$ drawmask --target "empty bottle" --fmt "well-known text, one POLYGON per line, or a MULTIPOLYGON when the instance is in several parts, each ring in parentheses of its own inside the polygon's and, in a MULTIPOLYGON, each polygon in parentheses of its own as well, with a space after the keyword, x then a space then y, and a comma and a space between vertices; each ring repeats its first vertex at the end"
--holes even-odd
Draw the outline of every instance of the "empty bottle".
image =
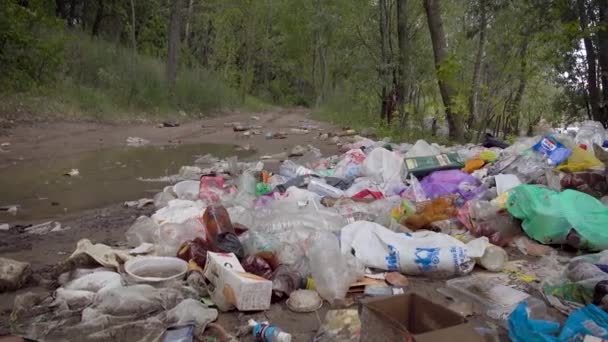
POLYGON ((324 181, 313 178, 311 178, 308 186, 308 190, 317 194, 324 197, 339 198, 344 197, 344 191, 341 190, 330 185, 325 183, 324 181))
POLYGON ((234 227, 231 221, 229 214, 224 206, 215 204, 207 207, 203 215, 203 222, 207 230, 208 235, 208 239, 216 244, 218 236, 222 233, 235 233, 234 227))
POLYGON ((252 319, 248 321, 249 326, 253 327, 253 333, 254 337, 257 341, 270 342, 291 342, 291 334, 287 333, 283 331, 278 327, 271 325, 267 323, 259 323, 252 319))

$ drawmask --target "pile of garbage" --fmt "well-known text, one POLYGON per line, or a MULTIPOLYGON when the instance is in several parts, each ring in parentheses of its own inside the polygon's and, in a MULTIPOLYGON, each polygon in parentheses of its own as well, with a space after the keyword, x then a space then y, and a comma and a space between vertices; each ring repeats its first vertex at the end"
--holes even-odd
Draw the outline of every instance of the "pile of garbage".
MULTIPOLYGON (((76 267, 60 276, 60 285, 50 303, 35 303, 32 308, 47 306, 26 325, 25 335, 35 339, 54 340, 78 334, 89 340, 155 340, 176 341, 179 335, 228 334, 213 323, 219 312, 235 310, 246 312, 266 310, 275 302, 286 300, 290 311, 314 312, 326 301, 333 307, 348 306, 350 299, 395 295, 403 310, 441 310, 408 291, 408 277, 430 278, 445 285, 438 291, 447 297, 474 303, 484 316, 508 328, 512 340, 579 341, 586 335, 608 337, 608 260, 606 252, 569 258, 564 250, 585 253, 608 250, 608 185, 605 172, 608 156, 603 147, 607 132, 596 122, 586 122, 576 136, 556 135, 521 138, 510 145, 491 136, 485 144, 445 147, 419 140, 414 144, 392 144, 388 139, 377 141, 357 136, 341 147, 343 154, 326 157, 310 145, 300 157, 279 163, 220 160, 206 156, 199 167, 183 167, 180 181, 154 196, 155 214, 138 218, 125 234, 131 250, 119 250, 82 240, 70 261, 76 267), (526 256, 530 264, 543 264, 537 287, 548 303, 572 318, 558 337, 559 323, 535 321, 546 314, 545 301, 513 287, 477 277, 477 273, 510 274, 520 278, 533 277, 511 269, 510 255, 526 256), (82 256, 95 268, 83 267, 82 256)), ((363 302, 361 336, 385 330, 378 321, 391 302, 363 302)), ((251 322, 255 337, 270 341, 289 341, 289 333, 263 323, 251 322)), ((469 324, 445 313, 444 328, 469 324)), ((407 326, 410 333, 420 337, 420 327, 407 326)), ((483 332, 477 327, 466 331, 469 337, 483 332)), ((434 340, 442 340, 435 331, 434 340)))

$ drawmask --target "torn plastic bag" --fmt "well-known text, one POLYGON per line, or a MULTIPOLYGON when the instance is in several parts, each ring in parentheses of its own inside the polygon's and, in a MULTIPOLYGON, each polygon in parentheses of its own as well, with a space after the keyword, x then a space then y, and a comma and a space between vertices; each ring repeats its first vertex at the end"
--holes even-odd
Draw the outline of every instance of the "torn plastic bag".
POLYGON ((413 174, 409 174, 409 187, 401 194, 403 198, 407 199, 414 202, 420 202, 427 201, 428 198, 425 192, 417 178, 413 174))
POLYGON ((560 180, 560 185, 565 189, 571 189, 586 193, 598 199, 607 195, 608 195, 608 180, 605 174, 585 172, 579 173, 567 174, 560 180))
POLYGON ((218 312, 216 309, 208 308, 198 300, 192 299, 186 299, 167 312, 166 324, 175 325, 180 325, 194 322, 198 331, 203 332, 208 324, 216 320, 218 316, 218 312))
POLYGON ((471 199, 474 195, 470 192, 480 186, 480 182, 474 177, 467 173, 457 170, 445 170, 443 171, 435 171, 423 179, 420 183, 425 193, 431 200, 449 194, 459 194, 466 199, 471 199))
POLYGON ((448 277, 467 274, 474 268, 476 258, 481 258, 486 248, 489 244, 488 239, 484 237, 473 240, 466 244, 446 234, 425 231, 410 233, 399 233, 393 232, 384 227, 372 222, 360 221, 345 226, 341 232, 341 247, 342 253, 353 253, 365 266, 390 271, 397 271, 410 275, 420 275, 432 277, 448 277))
POLYGON ((340 245, 336 236, 330 233, 322 233, 314 236, 312 244, 307 255, 310 260, 310 267, 317 291, 321 297, 328 301, 333 305, 335 302, 344 300, 347 292, 351 284, 355 282, 358 277, 363 275, 363 267, 357 267, 353 259, 350 264, 348 258, 355 259, 346 254, 344 256, 340 251, 340 245))
POLYGON ((507 203, 507 209, 511 215, 522 220, 522 228, 530 237, 544 244, 570 244, 579 249, 594 250, 608 249, 608 231, 602 228, 608 226, 608 209, 598 200, 593 197, 581 192, 567 189, 561 192, 557 192, 534 185, 521 185, 511 190, 507 203), (576 239, 568 239, 574 234, 576 239))

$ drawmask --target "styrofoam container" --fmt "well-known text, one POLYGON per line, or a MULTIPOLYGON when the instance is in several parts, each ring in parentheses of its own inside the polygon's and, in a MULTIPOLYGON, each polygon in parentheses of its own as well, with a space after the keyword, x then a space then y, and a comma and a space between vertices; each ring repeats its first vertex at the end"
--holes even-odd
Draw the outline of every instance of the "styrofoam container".
POLYGON ((175 257, 144 256, 131 259, 125 263, 125 271, 135 282, 142 283, 158 283, 183 278, 187 271, 188 265, 185 261, 175 257))

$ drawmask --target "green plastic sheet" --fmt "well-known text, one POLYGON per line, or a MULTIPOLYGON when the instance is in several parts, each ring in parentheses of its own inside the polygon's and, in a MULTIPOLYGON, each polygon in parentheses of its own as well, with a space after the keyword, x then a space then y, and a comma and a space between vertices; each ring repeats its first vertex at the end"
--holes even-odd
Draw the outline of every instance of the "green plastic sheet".
POLYGON ((575 190, 566 190, 558 192, 534 185, 521 185, 511 189, 507 204, 507 209, 511 215, 522 220, 522 227, 528 236, 544 244, 564 244, 568 235, 573 229, 582 238, 578 248, 589 250, 599 250, 608 249, 608 208, 598 200, 591 196, 575 190))

